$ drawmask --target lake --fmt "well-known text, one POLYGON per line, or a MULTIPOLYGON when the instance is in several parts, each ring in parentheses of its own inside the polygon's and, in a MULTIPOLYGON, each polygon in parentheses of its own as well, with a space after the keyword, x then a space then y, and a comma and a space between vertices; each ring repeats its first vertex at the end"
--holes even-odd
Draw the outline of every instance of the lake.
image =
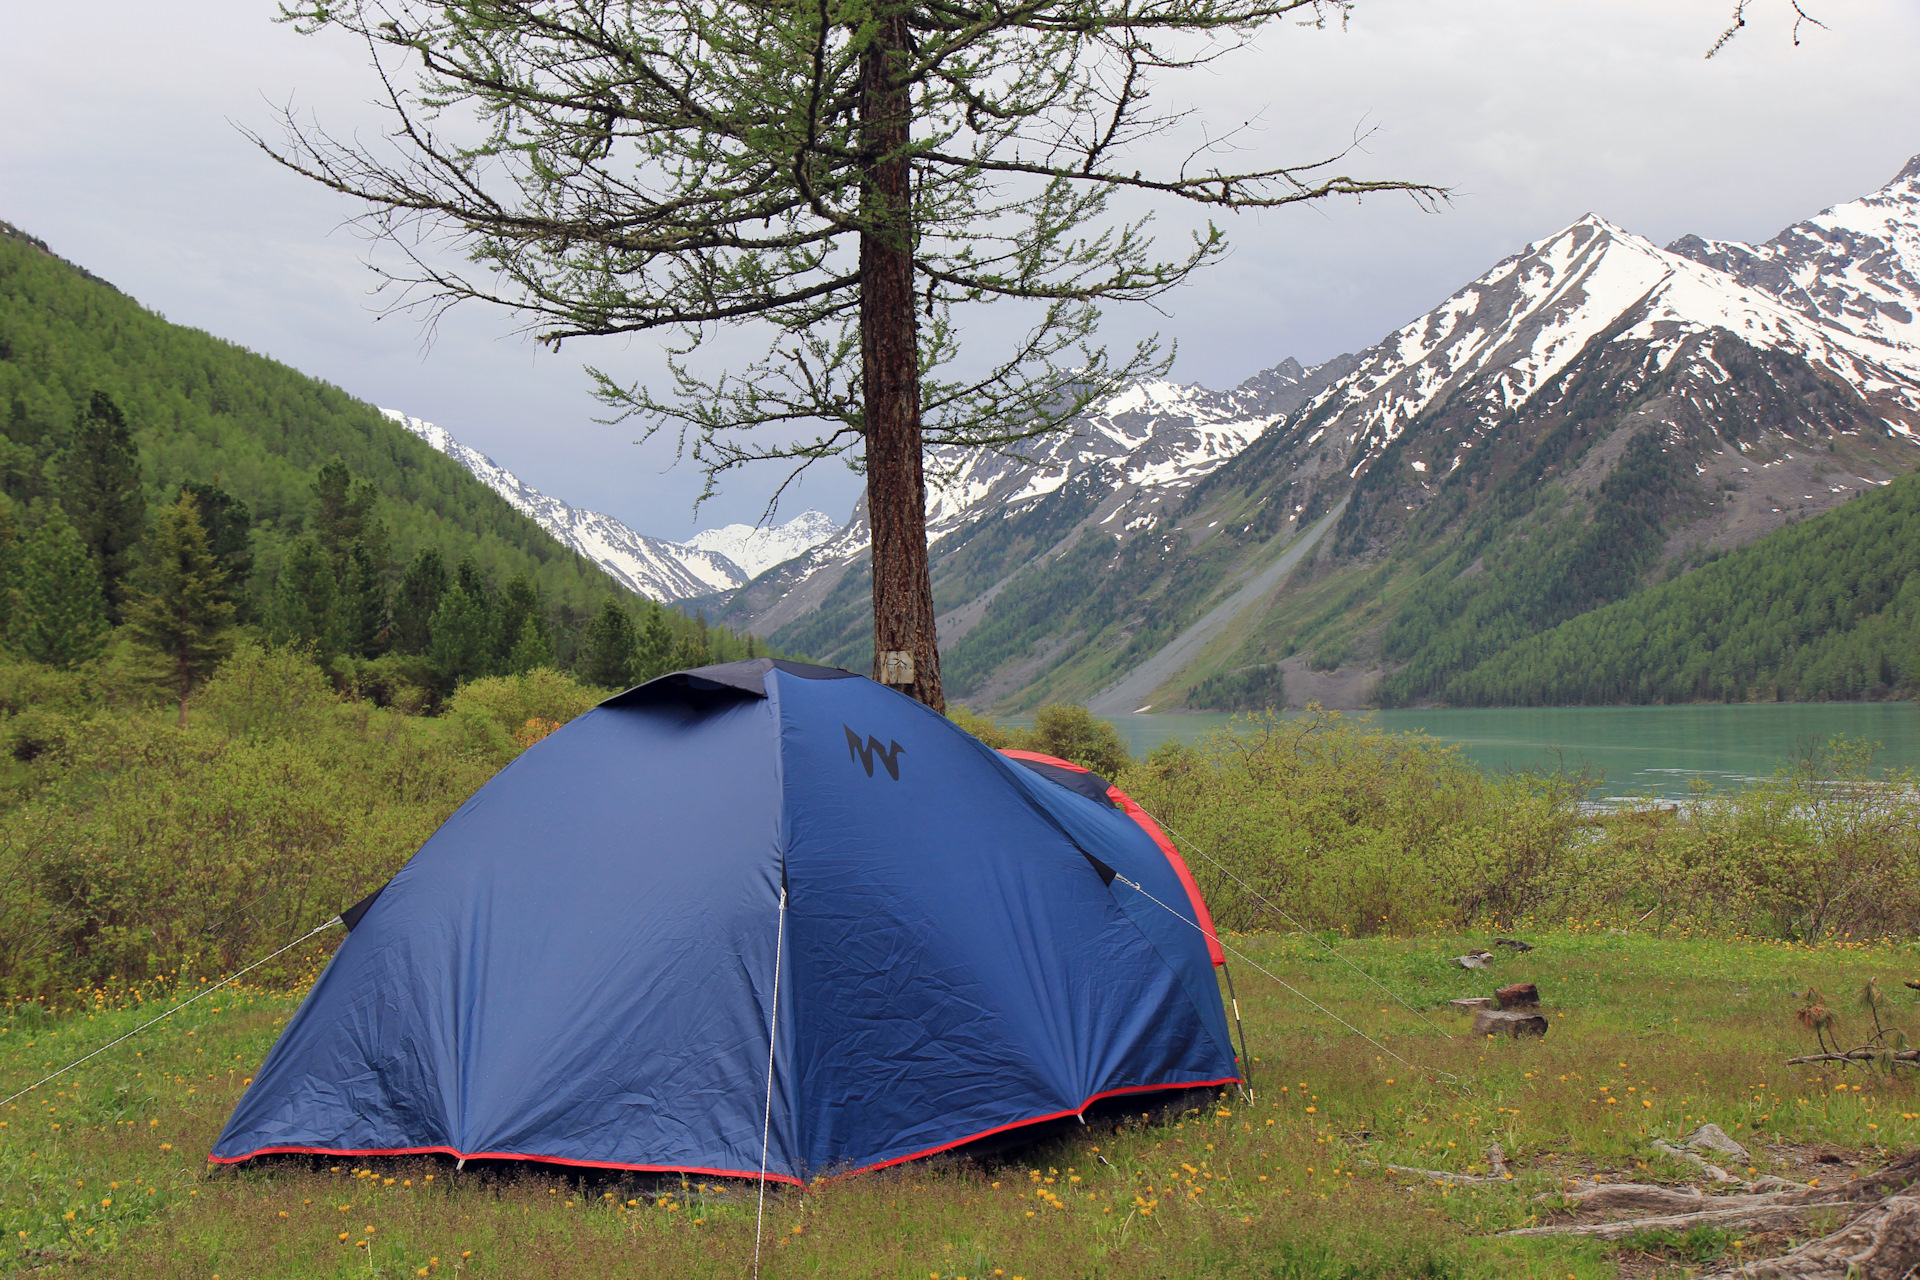
MULTIPOLYGON (((1920 708, 1909 702, 1514 709, 1402 710, 1371 712, 1374 725, 1392 731, 1422 731, 1442 741, 1459 744, 1473 761, 1486 770, 1554 770, 1562 761, 1569 771, 1588 764, 1605 776, 1593 799, 1603 802, 1645 795, 1684 799, 1696 777, 1724 786, 1771 774, 1783 764, 1838 735, 1879 744, 1877 766, 1920 768, 1920 708)), ((1192 741, 1230 722, 1227 714, 1124 714, 1110 717, 1138 755, 1167 740, 1192 741)))

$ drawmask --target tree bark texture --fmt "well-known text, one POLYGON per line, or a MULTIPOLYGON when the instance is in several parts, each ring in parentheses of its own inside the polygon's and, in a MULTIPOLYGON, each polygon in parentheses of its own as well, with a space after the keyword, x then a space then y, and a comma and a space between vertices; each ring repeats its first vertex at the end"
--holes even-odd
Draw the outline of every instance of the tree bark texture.
POLYGON ((894 686, 937 711, 945 712, 926 539, 913 255, 911 164, 904 151, 909 138, 911 104, 908 88, 898 80, 898 64, 905 59, 908 31, 904 8, 888 6, 877 18, 878 30, 861 63, 863 142, 869 161, 862 197, 869 226, 860 239, 861 310, 865 451, 874 605, 875 679, 880 679, 886 653, 904 651, 913 659, 913 682, 894 686))

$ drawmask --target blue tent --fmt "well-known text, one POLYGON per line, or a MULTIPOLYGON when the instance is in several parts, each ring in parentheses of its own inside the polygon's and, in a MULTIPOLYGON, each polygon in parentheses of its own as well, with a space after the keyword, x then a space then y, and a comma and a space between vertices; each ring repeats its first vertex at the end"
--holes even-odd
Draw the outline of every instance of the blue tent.
POLYGON ((999 755, 913 699, 845 671, 763 659, 680 672, 618 695, 537 743, 475 794, 371 901, 347 913, 351 932, 266 1059, 210 1155, 218 1163, 292 1151, 344 1156, 432 1153, 623 1169, 757 1175, 788 1181, 897 1163, 1033 1123, 1070 1117, 1113 1095, 1231 1083, 1238 1074, 1199 912, 1166 854, 1111 801, 999 755))

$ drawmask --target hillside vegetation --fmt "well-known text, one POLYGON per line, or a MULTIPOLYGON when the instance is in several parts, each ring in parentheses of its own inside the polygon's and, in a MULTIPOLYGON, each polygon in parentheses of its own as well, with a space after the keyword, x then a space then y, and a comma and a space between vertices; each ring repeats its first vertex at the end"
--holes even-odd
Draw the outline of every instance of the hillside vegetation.
POLYGON ((1490 656, 1444 685, 1445 700, 1463 705, 1544 705, 1885 698, 1909 693, 1920 674, 1920 477, 1910 474, 1814 519, 1788 526, 1695 571, 1569 621, 1490 656))

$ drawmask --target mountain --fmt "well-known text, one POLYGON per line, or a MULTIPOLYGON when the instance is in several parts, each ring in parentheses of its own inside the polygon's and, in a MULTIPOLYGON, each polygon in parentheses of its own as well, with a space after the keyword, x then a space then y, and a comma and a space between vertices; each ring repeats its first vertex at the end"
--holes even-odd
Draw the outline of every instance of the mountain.
MULTIPOLYGON (((1801 222, 1760 246, 1687 237, 1663 248, 1593 215, 1523 249, 1369 349, 1312 371, 1290 361, 1225 393, 1158 383, 1131 389, 1023 458, 981 453, 944 458, 928 506, 949 693, 977 705, 1016 711, 1045 699, 1083 700, 1103 711, 1196 704, 1225 681, 1351 704, 1442 699, 1449 681, 1493 654, 1889 483, 1920 459, 1920 158, 1879 191, 1801 222)), ((745 586, 722 615, 792 647, 860 667, 868 660, 863 529, 857 517, 839 537, 745 586)))
MULTIPOLYGON (((928 529, 941 643, 946 649, 964 640, 1008 581, 1033 557, 1053 552, 1084 529, 1151 530, 1163 522, 1191 487, 1345 371, 1344 359, 1309 368, 1290 358, 1225 393, 1158 380, 1129 387, 1083 415, 1065 431, 1004 450, 932 450, 928 457, 928 529)), ((863 505, 836 536, 752 582, 728 601, 720 617, 735 628, 781 633, 784 647, 860 669, 871 663, 869 537, 863 505)))
POLYGON ((487 456, 457 441, 443 428, 390 408, 380 412, 461 466, 566 547, 594 563, 629 590, 662 603, 704 598, 739 587, 770 565, 802 553, 833 536, 838 527, 825 514, 810 510, 784 525, 763 529, 738 524, 700 533, 684 544, 641 535, 611 516, 575 507, 534 489, 487 456))
POLYGON ((0 222, 0 489, 31 514, 32 503, 63 498, 53 461, 78 415, 96 391, 108 392, 134 429, 149 506, 171 500, 185 480, 214 483, 247 503, 252 515, 256 597, 273 582, 288 544, 304 530, 317 468, 337 457, 380 492, 375 514, 387 526, 396 563, 431 545, 454 561, 470 555, 493 583, 526 575, 554 608, 584 613, 616 588, 611 580, 564 548, 471 475, 339 388, 201 331, 171 323, 83 269, 56 256, 43 241, 0 222))

